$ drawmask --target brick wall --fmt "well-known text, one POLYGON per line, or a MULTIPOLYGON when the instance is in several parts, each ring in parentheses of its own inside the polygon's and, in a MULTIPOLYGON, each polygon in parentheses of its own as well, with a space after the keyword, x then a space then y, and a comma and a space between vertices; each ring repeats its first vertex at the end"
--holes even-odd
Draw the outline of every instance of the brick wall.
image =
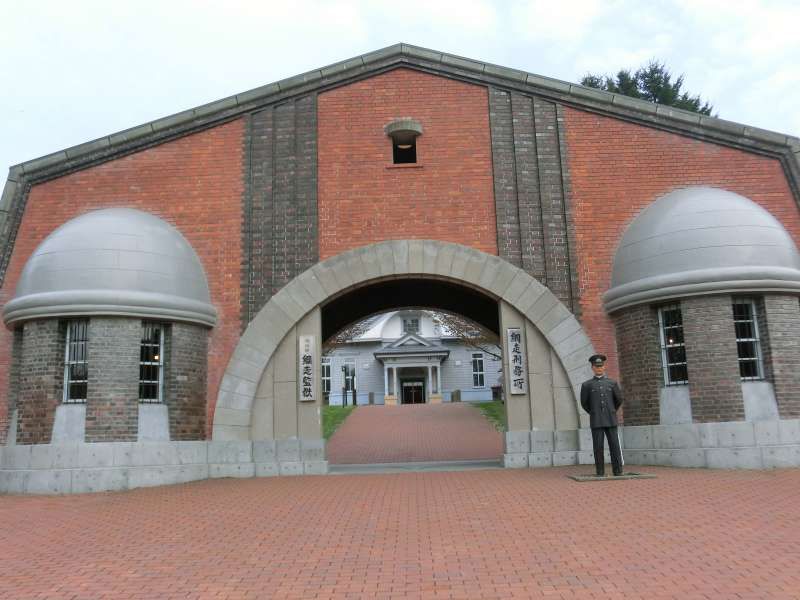
POLYGON ((745 416, 732 307, 732 297, 725 295, 684 298, 681 302, 693 421, 698 423, 744 420, 745 416))
POLYGON ((658 318, 654 308, 645 305, 641 305, 621 310, 614 318, 619 357, 620 382, 622 386, 625 403, 623 408, 625 425, 656 425, 660 423, 660 396, 662 367, 658 326, 658 318))
POLYGON ((171 440, 181 441, 203 439, 206 428, 206 414, 205 405, 207 372, 206 361, 208 332, 206 328, 184 323, 174 323, 169 328, 166 347, 165 401, 168 405, 170 434, 171 440))
POLYGON ((94 317, 89 320, 88 343, 88 376, 85 437, 85 442, 103 442, 136 441, 138 436, 138 393, 140 346, 142 335, 141 321, 137 319, 108 317, 94 317))
POLYGON ((491 254, 497 254, 490 138, 486 88, 407 69, 398 69, 322 93, 318 98, 319 182, 319 259, 325 259, 352 248, 390 239, 434 239, 461 243, 491 254), (425 132, 417 138, 417 165, 392 165, 392 141, 384 133, 383 126, 398 117, 412 117, 422 124, 425 132))
MULTIPOLYGON (((240 334, 240 288, 242 211, 243 120, 238 120, 34 186, 29 194, 7 273, 0 292, 0 306, 12 297, 22 268, 35 247, 59 225, 91 209, 114 207, 131 207, 150 212, 173 224, 190 242, 199 256, 208 277, 212 301, 219 313, 218 325, 210 331, 207 403, 208 423, 211 423, 220 380, 240 334)), ((0 425, 5 422, 12 332, 0 327, 0 425)), ((0 435, 5 437, 5 426, 0 435)))
POLYGON ((772 360, 773 383, 780 416, 783 420, 800 418, 800 304, 797 296, 766 294, 764 298, 765 315, 768 331, 768 344, 772 360))
POLYGON ((243 329, 273 294, 296 276, 317 262, 318 253, 317 226, 317 107, 315 95, 309 95, 253 113, 247 120, 245 157, 246 189, 244 229, 244 266, 242 271, 243 329))
POLYGON ((566 168, 562 158, 562 144, 557 105, 541 99, 489 88, 491 136, 499 255, 513 264, 522 268, 547 287, 570 309, 575 310, 570 243, 568 231, 567 202, 564 185, 566 168))
POLYGON ((62 399, 63 379, 64 342, 65 330, 56 319, 51 319, 26 323, 23 328, 21 354, 19 366, 19 394, 17 400, 17 444, 50 444, 56 408, 62 399))
POLYGON ((782 222, 796 242, 800 245, 800 212, 778 160, 571 108, 564 108, 565 126, 572 194, 571 206, 575 227, 581 320, 596 348, 609 356, 609 372, 614 377, 617 367, 613 322, 602 308, 602 294, 610 288, 611 265, 618 242, 627 226, 643 208, 662 195, 676 188, 694 185, 706 185, 724 188, 743 195, 760 204, 782 222))

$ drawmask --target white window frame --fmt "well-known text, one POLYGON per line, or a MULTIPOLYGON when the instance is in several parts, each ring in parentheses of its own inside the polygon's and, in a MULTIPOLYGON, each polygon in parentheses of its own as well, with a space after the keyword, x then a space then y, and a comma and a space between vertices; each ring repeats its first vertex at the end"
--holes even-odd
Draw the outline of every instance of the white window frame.
POLYGON ((351 393, 356 383, 356 359, 347 359, 342 362, 343 386, 346 392, 351 393), (347 366, 348 371, 343 370, 347 366), (345 374, 349 372, 349 377, 345 374))
POLYGON ((732 304, 732 312, 735 304, 750 306, 750 320, 737 319, 733 311, 734 331, 737 323, 744 322, 751 322, 754 338, 742 338, 736 337, 737 349, 737 357, 740 368, 740 380, 747 381, 764 380, 764 374, 763 358, 758 323, 758 315, 755 301, 751 298, 734 298, 732 304), (746 357, 742 358, 738 352, 739 343, 753 343, 755 350, 755 358, 746 357), (741 362, 754 362, 756 365, 757 375, 750 377, 741 376, 741 362))
POLYGON ((484 353, 479 352, 477 353, 471 353, 472 381, 473 385, 472 387, 476 389, 485 388, 485 358, 484 353), (475 376, 479 377, 480 385, 475 385, 475 376), (480 361, 480 369, 476 368, 476 361, 480 361))
POLYGON ((65 344, 64 373, 63 392, 62 402, 66 404, 79 404, 86 403, 87 398, 72 398, 70 395, 70 384, 75 383, 84 383, 86 386, 86 394, 88 397, 88 352, 89 330, 89 319, 77 319, 67 321, 65 344), (86 380, 77 379, 71 380, 71 365, 85 364, 86 368, 86 380), (84 340, 74 341, 73 338, 74 334, 73 329, 77 324, 84 324, 86 333, 84 340), (83 344, 83 360, 78 359, 75 361, 74 356, 78 354, 78 348, 77 344, 83 344), (70 358, 71 354, 71 344, 76 344, 75 348, 76 352, 72 353, 73 359, 70 358))
MULTIPOLYGON (((139 402, 143 404, 156 404, 163 403, 164 373, 164 341, 166 329, 162 323, 142 322, 142 333, 140 339, 139 384, 139 402), (157 329, 159 332, 159 339, 157 360, 153 361, 143 361, 141 358, 141 350, 145 345, 144 335, 148 327, 157 329), (157 383, 157 398, 142 398, 142 385, 157 383), (142 367, 158 367, 158 380, 146 380, 142 379, 142 367)), ((150 347, 154 344, 146 344, 150 347)))
POLYGON ((671 348, 683 348, 685 357, 685 334, 684 337, 684 342, 676 343, 670 343, 669 339, 666 335, 664 320, 664 312, 676 310, 681 314, 681 323, 680 328, 683 334, 683 326, 681 308, 679 304, 672 304, 659 307, 658 312, 659 329, 662 363, 663 378, 665 386, 685 385, 689 383, 688 374, 688 365, 686 361, 680 362, 670 363, 668 357, 668 350, 671 348), (676 366, 685 365, 687 372, 687 378, 684 380, 671 380, 670 373, 670 367, 676 366))
POLYGON ((411 333, 419 336, 420 330, 420 317, 403 317, 402 322, 403 334, 411 333), (415 329, 412 331, 407 328, 407 323, 414 323, 415 329))
POLYGON ((331 357, 323 357, 321 360, 321 380, 322 390, 323 394, 330 394, 331 390, 331 357))

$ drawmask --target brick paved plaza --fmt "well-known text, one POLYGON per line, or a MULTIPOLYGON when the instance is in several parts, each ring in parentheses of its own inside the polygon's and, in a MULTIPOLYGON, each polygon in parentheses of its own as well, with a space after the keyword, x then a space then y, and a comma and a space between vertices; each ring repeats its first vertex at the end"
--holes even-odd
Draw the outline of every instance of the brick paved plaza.
POLYGON ((465 403, 446 403, 442 404, 422 404, 391 406, 360 406, 350 415, 330 439, 327 448, 328 461, 332 464, 353 464, 433 461, 484 460, 501 460, 503 452, 503 435, 482 414, 477 408, 465 403))
POLYGON ((175 486, 65 497, 0 497, 0 598, 512 598, 639 598, 643 599, 800 598, 800 470, 720 471, 647 468, 658 479, 576 483, 565 475, 585 472, 587 466, 536 470, 490 470, 203 481, 175 486))

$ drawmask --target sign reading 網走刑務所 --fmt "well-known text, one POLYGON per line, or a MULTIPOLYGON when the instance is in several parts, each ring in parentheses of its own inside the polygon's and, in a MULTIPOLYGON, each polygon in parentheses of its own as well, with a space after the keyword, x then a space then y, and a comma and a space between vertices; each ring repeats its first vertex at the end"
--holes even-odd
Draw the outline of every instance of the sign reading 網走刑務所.
POLYGON ((507 343, 508 363, 509 375, 508 373, 509 388, 509 393, 513 395, 525 394, 527 390, 527 378, 524 355, 524 344, 520 328, 507 328, 507 343))

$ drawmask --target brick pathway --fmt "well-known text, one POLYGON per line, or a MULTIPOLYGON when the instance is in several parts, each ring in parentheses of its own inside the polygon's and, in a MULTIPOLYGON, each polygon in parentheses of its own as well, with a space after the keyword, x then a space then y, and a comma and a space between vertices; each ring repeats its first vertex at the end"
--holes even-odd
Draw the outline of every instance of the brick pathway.
POLYGON ((330 439, 327 446, 327 458, 333 464, 366 464, 404 462, 491 459, 501 460, 503 450, 502 436, 477 408, 463 403, 446 403, 391 406, 359 406, 345 421, 330 439))
POLYGON ((0 497, 0 599, 56 598, 173 599, 197 598, 541 598, 725 599, 800 598, 800 469, 765 472, 650 469, 658 479, 576 483, 564 475, 586 471, 587 466, 537 470, 503 470, 218 480, 125 492, 63 497, 0 497))

